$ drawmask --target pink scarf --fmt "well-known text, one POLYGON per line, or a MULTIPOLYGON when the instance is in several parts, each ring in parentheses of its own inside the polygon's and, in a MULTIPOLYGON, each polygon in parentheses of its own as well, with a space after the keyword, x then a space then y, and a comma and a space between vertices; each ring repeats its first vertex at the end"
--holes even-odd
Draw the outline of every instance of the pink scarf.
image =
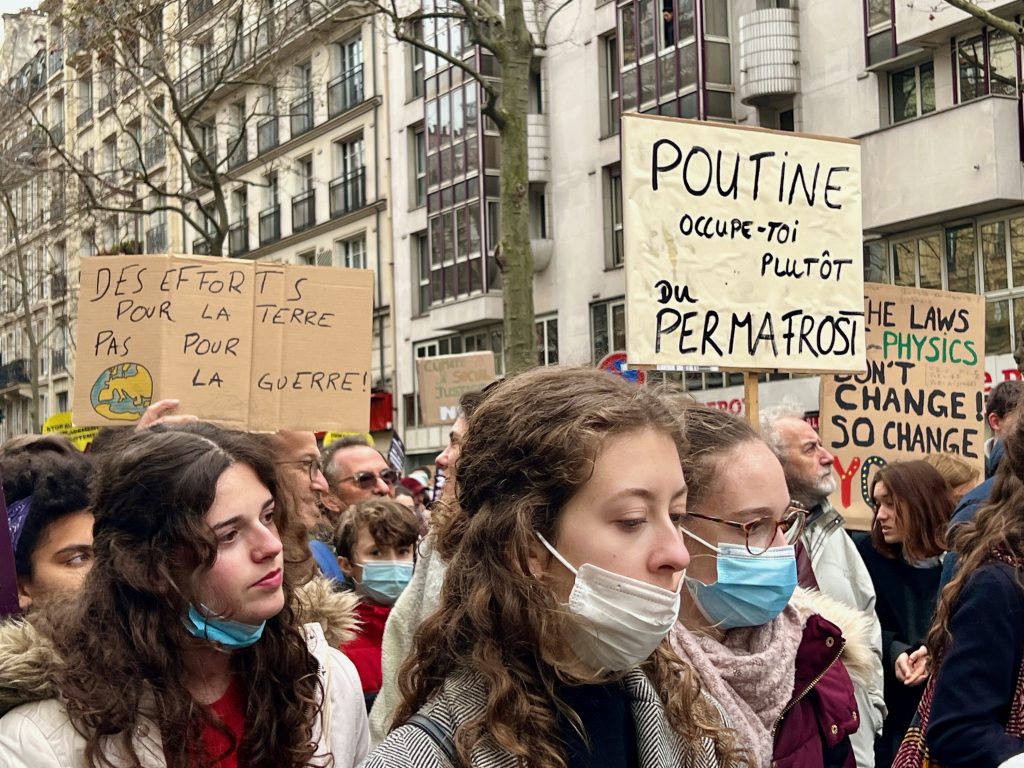
POLYGON ((750 768, 768 768, 772 762, 775 723, 792 697, 795 681, 795 661, 806 619, 791 603, 775 620, 761 627, 728 629, 720 640, 685 628, 681 622, 677 622, 669 636, 674 650, 693 667, 706 691, 718 702, 730 720, 729 724, 737 733, 739 746, 746 748, 753 761, 750 768))

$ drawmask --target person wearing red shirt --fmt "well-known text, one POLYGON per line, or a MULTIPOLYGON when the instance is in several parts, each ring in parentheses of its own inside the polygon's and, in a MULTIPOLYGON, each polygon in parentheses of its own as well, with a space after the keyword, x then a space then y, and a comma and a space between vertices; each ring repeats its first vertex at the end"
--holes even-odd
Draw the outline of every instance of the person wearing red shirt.
POLYGON ((334 541, 340 568, 355 585, 356 592, 363 598, 355 609, 361 626, 357 638, 340 647, 358 670, 368 710, 382 685, 381 648, 385 623, 393 605, 412 577, 419 522, 414 512, 407 507, 390 499, 372 498, 351 506, 342 514, 336 528, 334 541))

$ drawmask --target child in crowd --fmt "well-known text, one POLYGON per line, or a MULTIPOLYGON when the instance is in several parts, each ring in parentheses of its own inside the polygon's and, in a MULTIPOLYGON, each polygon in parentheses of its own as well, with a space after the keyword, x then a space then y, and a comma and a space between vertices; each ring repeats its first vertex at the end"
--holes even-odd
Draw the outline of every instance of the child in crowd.
POLYGON ((335 532, 334 543, 340 567, 362 598, 355 610, 361 626, 357 637, 341 648, 355 665, 359 674, 368 710, 382 685, 381 647, 385 623, 393 605, 412 577, 416 544, 419 534, 419 520, 413 511, 394 500, 372 498, 351 506, 342 514, 335 532))

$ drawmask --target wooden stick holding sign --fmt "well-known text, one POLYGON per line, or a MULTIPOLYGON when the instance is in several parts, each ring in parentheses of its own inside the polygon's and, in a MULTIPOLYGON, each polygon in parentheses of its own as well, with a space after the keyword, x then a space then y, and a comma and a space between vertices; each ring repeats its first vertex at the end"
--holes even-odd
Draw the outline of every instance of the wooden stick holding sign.
POLYGON ((746 371, 743 373, 744 379, 744 387, 745 411, 748 422, 755 430, 759 429, 759 379, 757 372, 746 371))

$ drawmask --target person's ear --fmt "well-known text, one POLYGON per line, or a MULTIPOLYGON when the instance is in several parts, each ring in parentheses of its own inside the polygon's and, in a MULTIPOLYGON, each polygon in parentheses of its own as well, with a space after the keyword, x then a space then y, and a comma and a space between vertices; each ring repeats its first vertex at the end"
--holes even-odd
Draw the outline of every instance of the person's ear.
POLYGON ((349 558, 339 555, 337 558, 338 565, 347 578, 351 578, 355 567, 349 558))
POLYGON ((994 433, 998 433, 1000 431, 1001 425, 1002 420, 997 413, 993 412, 987 415, 987 420, 990 427, 994 433))
POLYGON ((33 601, 31 593, 31 583, 21 578, 17 578, 19 608, 23 612, 27 611, 33 601))
POLYGON ((551 554, 535 536, 529 545, 528 564, 529 570, 532 575, 539 577, 543 576, 548 571, 552 557, 551 554))

